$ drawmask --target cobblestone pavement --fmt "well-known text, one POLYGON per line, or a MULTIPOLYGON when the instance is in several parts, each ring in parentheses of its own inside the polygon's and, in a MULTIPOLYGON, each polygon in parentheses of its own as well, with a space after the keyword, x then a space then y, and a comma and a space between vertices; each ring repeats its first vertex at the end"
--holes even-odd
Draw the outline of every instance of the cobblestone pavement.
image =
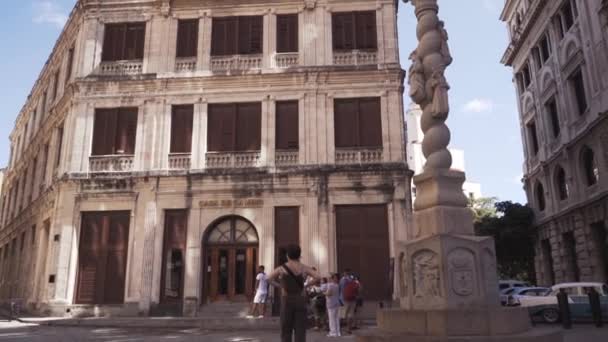
MULTIPOLYGON (((111 342, 163 342, 174 341, 235 342, 279 342, 278 334, 271 332, 242 332, 222 333, 197 330, 183 330, 156 328, 152 329, 121 329, 99 328, 61 327, 52 327, 33 324, 25 324, 13 322, 0 321, 0 341, 33 342, 77 342, 88 341, 111 342)), ((573 330, 566 333, 566 342, 608 342, 608 328, 598 329, 588 326, 578 326, 573 330)), ((311 332, 308 337, 307 341, 312 342, 332 341, 336 342, 343 341, 355 341, 354 337, 350 336, 330 339, 319 333, 311 332)))

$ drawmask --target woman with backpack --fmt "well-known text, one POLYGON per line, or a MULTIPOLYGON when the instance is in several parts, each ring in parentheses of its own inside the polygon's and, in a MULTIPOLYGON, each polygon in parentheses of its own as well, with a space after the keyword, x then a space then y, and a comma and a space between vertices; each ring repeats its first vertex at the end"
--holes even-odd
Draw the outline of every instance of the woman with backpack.
POLYGON ((320 281, 321 278, 317 272, 310 267, 300 262, 301 252, 301 248, 296 245, 291 245, 286 248, 288 262, 284 264, 274 270, 267 278, 269 282, 274 284, 278 281, 277 286, 281 288, 281 313, 280 317, 281 327, 281 342, 306 342, 307 303, 305 280, 309 276, 314 280, 306 285, 313 286, 320 281))

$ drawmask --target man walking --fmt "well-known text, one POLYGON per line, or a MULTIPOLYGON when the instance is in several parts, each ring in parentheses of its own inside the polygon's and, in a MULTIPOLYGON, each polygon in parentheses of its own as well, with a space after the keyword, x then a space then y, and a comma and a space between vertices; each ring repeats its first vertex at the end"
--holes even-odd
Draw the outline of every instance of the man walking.
POLYGON ((348 269, 341 281, 341 293, 343 304, 344 315, 343 315, 346 325, 346 333, 348 334, 352 333, 352 330, 355 324, 355 313, 357 304, 357 300, 359 296, 359 291, 360 287, 359 283, 353 276, 352 272, 348 269))
POLYGON ((259 266, 258 271, 256 278, 256 290, 255 295, 250 314, 246 317, 252 318, 255 317, 262 318, 265 316, 266 306, 266 302, 268 295, 268 283, 266 275, 264 266, 259 266))

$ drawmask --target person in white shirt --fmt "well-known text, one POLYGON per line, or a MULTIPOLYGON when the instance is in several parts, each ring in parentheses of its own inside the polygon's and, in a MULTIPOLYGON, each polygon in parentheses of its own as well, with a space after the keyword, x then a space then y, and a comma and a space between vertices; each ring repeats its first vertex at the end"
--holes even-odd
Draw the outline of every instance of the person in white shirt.
POLYGON ((265 266, 259 266, 258 271, 256 278, 256 291, 250 313, 249 318, 257 317, 262 319, 265 315, 266 307, 266 302, 268 295, 268 284, 267 277, 265 273, 265 266))
POLYGON ((327 337, 341 337, 340 327, 340 323, 339 312, 340 306, 339 295, 340 297, 339 288, 339 283, 340 279, 338 274, 333 274, 330 281, 327 285, 325 293, 326 298, 326 303, 328 315, 330 331, 327 337))

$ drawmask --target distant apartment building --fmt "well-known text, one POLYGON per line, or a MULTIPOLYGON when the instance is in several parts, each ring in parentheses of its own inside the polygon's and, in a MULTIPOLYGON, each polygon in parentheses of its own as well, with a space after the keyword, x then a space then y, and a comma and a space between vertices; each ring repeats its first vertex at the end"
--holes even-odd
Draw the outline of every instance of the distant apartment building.
MULTIPOLYGON (((421 107, 415 104, 411 104, 406 111, 407 135, 407 156, 408 166, 416 175, 422 173, 426 161, 422 149, 422 142, 424 138, 424 134, 421 128, 420 122, 422 114, 421 107)), ((463 185, 463 191, 468 198, 473 199, 478 199, 483 197, 481 184, 467 180, 463 185)), ((450 148, 453 160, 452 168, 466 173, 465 160, 465 151, 458 149, 450 148)), ((416 198, 416 189, 412 184, 412 196, 416 198)))
POLYGON ((536 247, 536 268, 539 285, 547 285, 569 281, 608 281, 608 38, 608 3, 604 0, 564 0, 556 1, 534 0, 507 0, 501 18, 507 25, 510 35, 510 42, 502 60, 504 64, 513 68, 525 155, 524 180, 528 200, 535 212, 538 235, 536 247))
POLYGON ((403 98, 404 75, 399 62, 396 19, 398 2, 392 0, 304 1, 79 0, 17 119, 11 135, 11 158, 3 184, 0 238, 0 299, 20 298, 37 311, 55 314, 100 314, 133 315, 172 311, 195 316, 201 307, 218 302, 244 302, 253 296, 257 264, 272 268, 285 261, 284 247, 292 242, 302 245, 304 260, 325 274, 351 267, 362 277, 368 301, 391 299, 390 268, 397 241, 404 241, 411 208, 410 186, 411 174, 406 164, 403 98))

